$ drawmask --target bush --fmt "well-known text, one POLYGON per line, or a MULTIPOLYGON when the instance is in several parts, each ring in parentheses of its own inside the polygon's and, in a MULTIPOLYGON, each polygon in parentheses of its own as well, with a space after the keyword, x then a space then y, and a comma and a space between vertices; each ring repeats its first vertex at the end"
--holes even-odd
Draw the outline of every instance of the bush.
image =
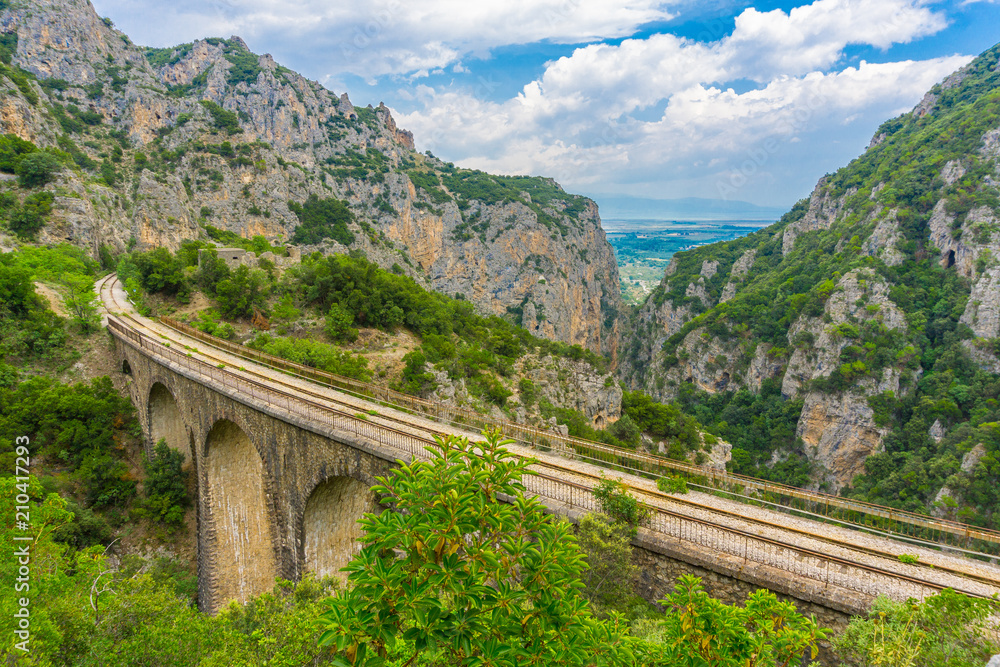
POLYGON ((613 522, 605 515, 588 513, 580 518, 578 526, 578 537, 580 548, 584 552, 589 568, 582 578, 585 587, 584 593, 590 600, 610 604, 631 597, 634 593, 633 588, 634 580, 638 573, 638 568, 631 562, 632 550, 631 542, 632 534, 629 526, 613 522))
POLYGON ((0 137, 0 171, 8 173, 16 173, 16 168, 25 155, 37 151, 37 147, 32 142, 21 139, 13 134, 5 134, 0 137))
POLYGON ((373 489, 391 509, 363 518, 363 548, 347 567, 349 587, 331 600, 321 644, 334 647, 342 664, 387 664, 379 658, 393 657, 392 663, 468 665, 545 665, 624 664, 627 637, 611 623, 596 619, 578 592, 584 565, 569 524, 547 515, 538 499, 524 496, 521 478, 528 473, 528 461, 508 455, 498 433, 486 433, 487 441, 472 443, 464 438, 439 439, 429 462, 417 461, 394 469, 373 489), (515 498, 510 506, 496 501, 499 494, 515 498))
POLYGON ((18 182, 23 187, 37 187, 45 185, 54 179, 56 174, 62 169, 62 165, 56 156, 46 151, 35 151, 27 154, 20 158, 15 167, 15 172, 18 176, 18 182))
POLYGON ((350 327, 354 320, 353 315, 338 304, 332 304, 326 316, 324 332, 334 340, 344 340, 352 342, 357 339, 359 333, 357 329, 350 327))
POLYGON ((182 524, 186 509, 192 504, 186 488, 187 474, 183 469, 184 455, 180 452, 170 448, 165 439, 161 438, 155 445, 153 458, 144 458, 144 466, 147 477, 144 486, 145 499, 143 505, 153 520, 172 525, 182 524))
POLYGON ((212 119, 214 127, 219 130, 224 131, 229 135, 231 135, 244 132, 239 123, 239 118, 237 114, 223 108, 216 103, 208 100, 203 100, 199 102, 209 113, 212 119))
POLYGON ((346 246, 354 242, 354 235, 347 227, 354 219, 353 215, 348 209, 346 203, 335 198, 321 199, 313 193, 302 205, 290 201, 288 207, 300 219, 300 225, 295 229, 292 239, 293 243, 308 245, 319 244, 323 239, 330 238, 346 246))
POLYGON ((623 443, 631 447, 637 446, 641 440, 641 429, 629 415, 625 414, 620 419, 609 426, 607 430, 611 435, 623 443))
POLYGON ((593 493, 603 512, 613 520, 631 526, 633 536, 636 527, 647 522, 651 514, 650 510, 642 506, 638 500, 629 494, 627 488, 624 483, 618 480, 602 477, 601 482, 594 488, 593 493))
POLYGON ((256 269, 252 270, 245 265, 241 265, 226 278, 217 283, 215 290, 219 308, 223 316, 230 319, 251 317, 255 310, 261 310, 265 307, 266 298, 269 292, 267 278, 263 271, 256 269))
POLYGON ((11 213, 9 224, 11 230, 20 238, 31 241, 43 227, 51 211, 55 196, 50 192, 39 192, 26 197, 22 206, 11 213))
POLYGON ((846 631, 833 639, 833 647, 839 658, 849 667, 865 667, 884 664, 902 667, 979 667, 1000 650, 994 635, 989 630, 989 618, 999 610, 995 600, 969 598, 950 589, 946 589, 922 602, 911 599, 906 602, 897 602, 880 595, 873 603, 867 617, 853 617, 846 631))
POLYGON ((658 489, 666 493, 686 494, 688 491, 687 481, 683 478, 679 476, 671 476, 658 478, 656 484, 658 489))

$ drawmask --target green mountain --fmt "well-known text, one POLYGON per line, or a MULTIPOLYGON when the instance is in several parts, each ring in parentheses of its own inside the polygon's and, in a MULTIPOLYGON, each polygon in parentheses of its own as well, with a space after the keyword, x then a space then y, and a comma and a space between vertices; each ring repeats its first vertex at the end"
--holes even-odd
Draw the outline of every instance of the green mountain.
POLYGON ((68 240, 97 256, 103 246, 111 255, 128 249, 179 248, 183 239, 208 239, 209 226, 247 239, 258 235, 274 242, 292 242, 304 252, 361 252, 380 266, 414 277, 425 287, 472 301, 483 314, 503 315, 541 336, 614 355, 617 342, 616 321, 621 304, 617 266, 592 200, 566 193, 551 179, 525 176, 502 177, 465 169, 415 151, 412 134, 397 127, 387 107, 358 106, 275 62, 269 55, 255 55, 239 37, 213 38, 166 48, 141 48, 99 16, 86 0, 11 0, 0 3, 0 134, 10 134, 0 170, 14 172, 23 152, 39 149, 58 163, 32 183, 0 182, 7 193, 0 244, 12 248, 18 237, 48 243, 68 240))
POLYGON ((1000 202, 1000 48, 994 47, 932 89, 913 111, 882 124, 865 153, 840 170, 821 179, 810 197, 797 203, 778 223, 740 239, 676 254, 661 283, 626 326, 620 374, 627 382, 664 400, 677 399, 702 422, 733 444, 732 466, 735 471, 821 487, 878 502, 994 526, 998 504, 997 457, 1000 446, 1000 202))

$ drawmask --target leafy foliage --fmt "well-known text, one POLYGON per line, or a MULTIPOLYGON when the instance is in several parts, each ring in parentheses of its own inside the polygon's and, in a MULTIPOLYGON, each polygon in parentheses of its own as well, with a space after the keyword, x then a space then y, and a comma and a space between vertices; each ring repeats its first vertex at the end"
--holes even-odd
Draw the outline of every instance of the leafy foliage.
POLYGON ((216 103, 209 100, 201 100, 200 104, 207 110, 211 117, 215 128, 229 135, 237 134, 244 132, 239 123, 239 118, 237 114, 223 108, 216 103))
POLYGON ((144 509, 154 519, 167 524, 178 525, 183 522, 184 512, 192 503, 187 491, 186 484, 188 475, 183 468, 184 455, 168 446, 166 440, 161 438, 155 445, 153 458, 146 457, 144 461, 146 476, 143 488, 145 498, 143 502, 144 509))
POLYGON ((313 339, 301 338, 297 339, 274 337, 269 334, 260 334, 247 344, 247 346, 291 361, 343 376, 365 380, 370 379, 370 373, 367 367, 367 360, 331 345, 313 339))
POLYGON ((998 610, 996 600, 976 599, 946 589, 920 602, 912 599, 904 603, 896 602, 882 596, 877 597, 866 617, 853 617, 846 631, 833 639, 834 649, 847 667, 872 667, 891 664, 901 667, 979 667, 1000 649, 988 619, 998 610))
POLYGON ((250 269, 247 265, 242 264, 215 285, 216 296, 220 311, 226 318, 248 318, 252 316, 255 310, 263 310, 270 288, 268 279, 265 273, 259 269, 250 269))
POLYGON ((31 141, 24 140, 13 134, 9 134, 0 135, 0 171, 8 173, 16 173, 16 168, 25 155, 38 151, 37 148, 31 141))
POLYGON ((631 526, 610 520, 606 515, 588 513, 580 518, 577 534, 580 548, 585 556, 589 568, 583 574, 584 593, 589 600, 611 606, 618 601, 630 598, 633 594, 634 581, 640 570, 631 562, 632 552, 631 542, 633 531, 631 526))
POLYGON ((62 169, 62 165, 57 157, 48 151, 33 151, 22 155, 16 163, 15 170, 20 186, 29 188, 42 186, 52 181, 57 173, 62 169))
POLYGON ((38 192, 27 196, 19 207, 11 201, 8 207, 8 224, 11 230, 20 238, 26 240, 32 240, 42 228, 51 212, 55 196, 50 192, 38 192))
POLYGON ((261 71, 258 57, 230 39, 226 44, 224 55, 231 64, 227 74, 227 83, 232 87, 242 82, 248 85, 256 83, 258 76, 261 71))
POLYGON ((32 377, 10 388, 0 388, 0 435, 3 439, 2 451, 9 456, 17 436, 32 434, 31 451, 34 456, 41 456, 70 465, 84 490, 89 504, 93 506, 121 506, 135 494, 135 484, 123 462, 112 456, 133 421, 131 404, 120 397, 106 376, 87 383, 65 385, 47 377, 32 377))
POLYGON ((828 635, 814 620, 798 613, 791 602, 778 600, 771 591, 757 590, 750 594, 743 606, 730 606, 708 596, 704 591, 698 578, 691 575, 681 575, 677 580, 674 591, 660 602, 669 609, 661 622, 641 624, 636 633, 653 645, 644 664, 686 667, 701 667, 707 665, 726 667, 753 665, 757 667, 784 667, 800 663, 805 653, 815 658, 818 653, 818 643, 828 635))
POLYGON ((652 512, 629 493, 625 484, 617 479, 603 477, 598 485, 594 488, 593 493, 599 504, 603 513, 609 516, 613 521, 628 526, 634 536, 636 527, 646 523, 652 512))
POLYGON ((320 641, 337 649, 340 664, 382 665, 391 652, 433 664, 476 665, 544 664, 548 665, 619 664, 626 655, 624 635, 612 623, 596 621, 579 592, 584 564, 569 525, 546 515, 538 501, 524 496, 522 481, 528 462, 508 454, 498 433, 486 433, 486 441, 474 444, 454 437, 438 441, 428 462, 403 463, 373 489, 394 511, 364 516, 364 547, 346 569, 351 586, 332 600, 330 610, 322 617, 328 628, 320 641), (497 502, 498 493, 516 498, 510 505, 497 502))
POLYGON ((289 209, 293 211, 299 219, 300 225, 296 228, 292 238, 293 243, 312 245, 320 243, 323 239, 330 238, 344 245, 350 245, 354 240, 354 235, 347 227, 354 219, 345 202, 337 199, 320 199, 314 193, 301 205, 289 201, 289 209))

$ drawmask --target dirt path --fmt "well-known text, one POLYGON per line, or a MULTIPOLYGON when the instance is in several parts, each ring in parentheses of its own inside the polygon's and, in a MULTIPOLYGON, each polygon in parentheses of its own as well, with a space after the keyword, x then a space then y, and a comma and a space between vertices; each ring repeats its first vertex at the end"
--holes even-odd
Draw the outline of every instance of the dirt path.
POLYGON ((52 287, 44 283, 36 281, 34 284, 36 289, 36 293, 46 299, 49 305, 50 309, 58 315, 64 317, 68 317, 68 312, 65 307, 62 296, 52 287))

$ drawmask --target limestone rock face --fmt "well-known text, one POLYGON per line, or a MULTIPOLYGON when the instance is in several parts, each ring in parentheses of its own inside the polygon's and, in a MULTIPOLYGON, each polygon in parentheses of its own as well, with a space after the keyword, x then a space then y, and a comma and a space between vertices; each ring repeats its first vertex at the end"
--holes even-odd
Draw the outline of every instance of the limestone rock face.
POLYGON ((40 241, 72 241, 96 253, 102 243, 119 252, 127 247, 176 249, 183 239, 204 237, 206 224, 247 237, 263 235, 273 242, 289 242, 300 222, 288 203, 302 203, 312 196, 345 200, 352 214, 354 241, 346 246, 331 240, 301 250, 330 253, 358 250, 385 268, 394 267, 432 289, 465 296, 481 313, 520 318, 534 334, 616 356, 619 336, 618 313, 622 308, 617 265, 593 202, 563 192, 555 182, 534 179, 515 195, 491 198, 476 190, 451 192, 438 176, 464 172, 434 157, 416 153, 413 134, 398 127, 385 104, 363 108, 278 64, 268 55, 253 55, 241 38, 209 39, 148 53, 99 17, 87 0, 37 0, 0 9, 0 31, 19 35, 13 63, 44 80, 60 79, 56 88, 30 83, 38 101, 31 101, 8 79, 0 76, 0 128, 43 146, 55 146, 61 134, 73 140, 80 168, 66 169, 55 185, 62 190, 40 241), (88 112, 88 124, 70 128, 75 114, 88 112))
POLYGON ((733 265, 730 275, 730 279, 727 283, 720 298, 720 302, 725 302, 732 298, 736 294, 739 284, 747 274, 756 258, 757 250, 753 248, 744 253, 733 265))
POLYGON ((544 424, 538 404, 545 400, 554 405, 579 411, 597 428, 602 428, 620 419, 623 391, 610 373, 600 371, 584 361, 575 361, 561 357, 529 355, 519 361, 512 376, 501 380, 512 394, 512 405, 517 405, 515 414, 507 414, 495 405, 489 404, 470 393, 465 379, 451 380, 446 373, 429 368, 438 385, 432 396, 436 400, 452 405, 470 408, 499 420, 512 418, 523 423, 544 424), (530 381, 534 388, 534 395, 530 400, 521 394, 520 383, 522 379, 530 381))
POLYGON ((801 341, 789 359, 782 384, 782 394, 791 397, 798 395, 801 386, 811 380, 828 376, 839 367, 841 350, 853 342, 839 331, 839 325, 857 322, 878 321, 889 329, 907 330, 905 315, 888 299, 888 285, 882 280, 873 278, 870 274, 855 271, 845 275, 837 285, 837 289, 826 301, 824 312, 829 323, 820 318, 801 318, 790 328, 789 337, 792 341, 801 341))
POLYGON ((597 374, 589 364, 551 357, 543 357, 537 367, 522 373, 536 385, 539 397, 549 400, 552 404, 575 409, 583 413, 598 428, 602 428, 615 421, 621 416, 621 405, 623 393, 618 383, 611 380, 611 376, 597 374))
POLYGON ((808 210, 805 216, 798 221, 786 226, 782 237, 782 252, 785 256, 792 251, 797 237, 802 233, 830 228, 834 222, 841 214, 846 200, 855 193, 856 189, 851 190, 839 197, 833 197, 826 189, 827 180, 823 178, 819 182, 810 198, 808 210))
POLYGON ((836 397, 817 393, 811 393, 806 396, 796 435, 802 438, 807 454, 822 466, 822 481, 827 483, 835 491, 847 484, 857 475, 864 471, 864 461, 872 452, 877 451, 889 429, 876 427, 873 420, 873 413, 867 403, 866 396, 849 393, 836 397))

